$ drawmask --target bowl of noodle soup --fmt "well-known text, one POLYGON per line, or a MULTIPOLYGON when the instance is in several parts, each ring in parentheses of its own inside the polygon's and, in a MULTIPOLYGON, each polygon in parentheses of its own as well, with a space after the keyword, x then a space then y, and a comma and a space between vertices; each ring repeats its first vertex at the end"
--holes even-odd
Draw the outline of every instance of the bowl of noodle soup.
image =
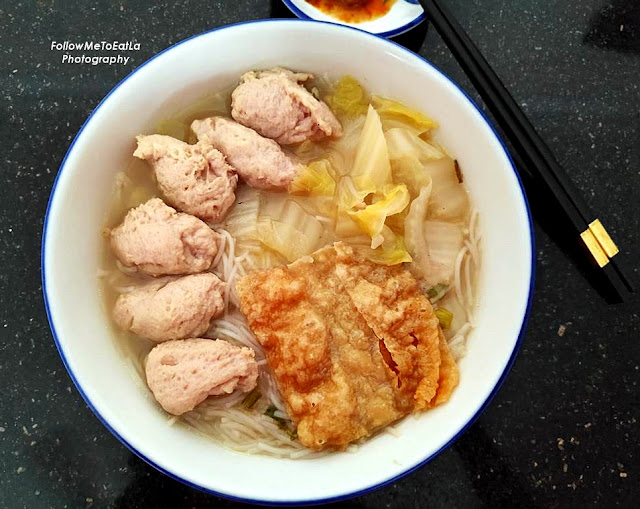
MULTIPOLYGON (((505 148, 481 112, 457 86, 425 60, 395 44, 356 30, 327 24, 294 20, 273 20, 234 25, 195 36, 160 53, 131 74, 103 100, 79 132, 63 162, 50 199, 43 238, 43 289, 52 332, 64 363, 83 398, 107 428, 132 451, 164 473, 194 487, 235 499, 274 504, 303 504, 340 499, 374 489, 414 470, 448 446, 485 408, 506 375, 518 349, 529 310, 533 278, 533 240, 527 200, 505 148), (367 91, 405 103, 439 121, 431 143, 446 150, 461 168, 469 197, 451 284, 459 306, 449 344, 460 371, 460 383, 448 402, 423 414, 413 414, 367 440, 337 452, 314 452, 283 436, 281 429, 267 418, 250 420, 238 405, 247 395, 236 393, 202 404, 178 418, 167 415, 157 404, 144 382, 144 359, 151 347, 150 343, 127 341, 110 321, 110 305, 132 284, 129 274, 110 257, 101 234, 104 227, 120 221, 127 209, 155 195, 141 162, 131 162, 137 134, 155 131, 166 119, 184 121, 214 113, 223 115, 229 95, 243 72, 280 66, 313 73, 320 93, 328 93, 343 75, 354 76, 367 91)), ((266 268, 278 263, 267 256, 258 258, 243 236, 258 199, 251 188, 238 188, 236 205, 223 225, 212 225, 223 238, 211 270, 228 283, 251 271, 249 262, 266 268)), ((214 322, 207 334, 254 348, 260 369, 258 384, 263 402, 279 412, 285 408, 266 366, 266 357, 238 309, 234 285, 226 286, 224 318, 214 322)), ((362 130, 363 119, 346 124, 339 151, 349 157, 348 141, 362 130)), ((296 154, 310 162, 314 154, 296 154)))

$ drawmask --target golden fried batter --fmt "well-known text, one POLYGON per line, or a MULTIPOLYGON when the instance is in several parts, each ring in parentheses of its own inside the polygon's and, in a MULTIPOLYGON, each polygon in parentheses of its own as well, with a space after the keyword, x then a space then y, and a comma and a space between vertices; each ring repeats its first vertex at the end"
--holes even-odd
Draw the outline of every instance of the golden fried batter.
POLYGON ((297 426, 298 437, 303 445, 315 449, 334 448, 343 449, 351 442, 366 436, 409 413, 426 407, 436 394, 439 377, 440 352, 437 320, 427 299, 420 292, 416 282, 406 269, 380 266, 358 258, 351 249, 338 243, 290 265, 248 275, 236 284, 241 306, 252 330, 265 349, 289 414, 297 426))
POLYGON ((439 328, 439 339, 440 359, 441 359, 438 383, 437 391, 435 397, 430 401, 429 406, 432 407, 445 403, 450 399, 451 395, 459 382, 459 370, 452 355, 449 350, 448 344, 443 332, 439 328))
POLYGON ((439 323, 431 305, 408 270, 398 266, 391 267, 378 265, 354 255, 353 249, 338 242, 335 246, 337 253, 336 271, 356 307, 389 353, 392 362, 391 367, 396 374, 396 396, 401 409, 407 411, 423 409, 436 393, 440 361, 439 338, 438 339, 439 323))

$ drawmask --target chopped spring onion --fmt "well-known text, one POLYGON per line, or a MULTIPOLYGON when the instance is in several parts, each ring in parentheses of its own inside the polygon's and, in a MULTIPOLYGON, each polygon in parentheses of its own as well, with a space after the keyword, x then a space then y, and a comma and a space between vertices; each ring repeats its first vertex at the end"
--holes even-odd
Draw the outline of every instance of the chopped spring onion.
POLYGON ((281 417, 276 416, 276 413, 278 410, 275 406, 271 405, 265 410, 264 415, 265 415, 271 418, 277 422, 279 427, 282 426, 286 426, 286 420, 281 417))
POLYGON ((435 310, 435 314, 439 321, 441 328, 446 329, 450 328, 453 318, 453 313, 448 310, 444 308, 440 308, 435 310))
POLYGON ((247 409, 251 409, 257 402, 261 397, 262 396, 260 392, 257 388, 255 388, 243 399, 242 403, 243 407, 247 409))
POLYGON ((426 293, 430 300, 433 301, 438 300, 448 289, 448 285, 439 283, 434 286, 428 289, 426 293))
POLYGON ((276 415, 278 411, 276 407, 272 405, 270 405, 263 414, 273 419, 277 424, 278 428, 284 431, 288 435, 291 440, 295 440, 298 437, 296 429, 290 429, 287 423, 287 420, 283 418, 276 415))

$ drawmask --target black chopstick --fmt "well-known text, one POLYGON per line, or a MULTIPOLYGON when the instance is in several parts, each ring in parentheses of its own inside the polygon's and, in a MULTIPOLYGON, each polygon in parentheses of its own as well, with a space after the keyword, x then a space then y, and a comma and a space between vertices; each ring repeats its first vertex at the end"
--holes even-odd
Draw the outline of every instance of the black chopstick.
POLYGON ((438 0, 419 0, 431 21, 475 87, 514 148, 516 158, 524 164, 536 181, 552 196, 566 216, 587 249, 621 299, 625 299, 627 292, 633 292, 631 284, 614 258, 618 250, 599 220, 592 212, 554 156, 485 59, 466 33, 444 5, 438 0))

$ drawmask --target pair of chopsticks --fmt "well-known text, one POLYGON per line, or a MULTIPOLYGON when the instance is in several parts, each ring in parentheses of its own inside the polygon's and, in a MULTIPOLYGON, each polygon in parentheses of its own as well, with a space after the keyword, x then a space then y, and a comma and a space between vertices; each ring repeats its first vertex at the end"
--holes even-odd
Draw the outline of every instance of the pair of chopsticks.
POLYGON ((558 204, 575 230, 574 234, 578 236, 593 260, 601 270, 622 301, 633 288, 615 258, 619 250, 598 218, 593 214, 568 176, 485 59, 466 33, 440 0, 419 0, 430 20, 475 87, 514 148, 516 159, 522 162, 537 182, 558 204))

